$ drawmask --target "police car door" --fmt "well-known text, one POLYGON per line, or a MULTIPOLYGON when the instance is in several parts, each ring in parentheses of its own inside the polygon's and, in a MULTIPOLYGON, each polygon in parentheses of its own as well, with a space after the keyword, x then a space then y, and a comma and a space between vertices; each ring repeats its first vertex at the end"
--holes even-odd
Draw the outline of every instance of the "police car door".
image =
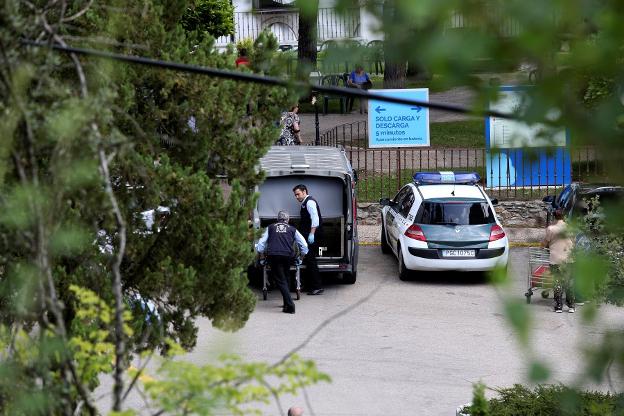
POLYGON ((388 242, 393 251, 396 251, 398 237, 400 233, 399 227, 401 223, 399 211, 405 198, 411 191, 410 186, 404 186, 393 199, 387 212, 386 219, 386 224, 385 224, 388 236, 388 242))

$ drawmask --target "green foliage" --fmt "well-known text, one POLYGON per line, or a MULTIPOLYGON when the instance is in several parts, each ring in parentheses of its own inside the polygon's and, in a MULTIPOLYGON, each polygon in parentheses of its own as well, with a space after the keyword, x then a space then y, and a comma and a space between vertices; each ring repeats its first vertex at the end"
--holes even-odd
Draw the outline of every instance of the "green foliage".
POLYGON ((247 52, 247 56, 249 56, 253 55, 254 49, 254 39, 250 38, 243 38, 245 39, 241 39, 236 42, 236 50, 238 51, 239 55, 243 49, 247 52))
POLYGON ((608 98, 613 95, 614 80, 597 76, 590 76, 587 81, 587 85, 583 94, 583 103, 590 108, 594 108, 608 98))
POLYGON ((543 362, 537 361, 533 361, 530 368, 529 373, 529 378, 532 382, 541 383, 547 381, 550 376, 550 371, 547 364, 543 362))
POLYGON ((164 361, 159 370, 157 375, 145 377, 143 383, 145 392, 154 405, 172 415, 193 414, 211 415, 225 411, 229 414, 241 415, 250 414, 262 414, 259 410, 253 408, 250 403, 268 403, 273 395, 294 394, 301 388, 323 381, 330 381, 328 376, 318 371, 314 363, 308 360, 303 360, 295 355, 276 365, 268 365, 264 363, 244 363, 238 356, 229 355, 220 357, 218 366, 211 365, 201 366, 171 358, 164 361), (273 379, 278 381, 274 386, 270 383, 273 379))
POLYGON ((181 23, 185 30, 191 32, 196 31, 202 34, 206 33, 216 38, 227 35, 234 35, 234 8, 229 0, 194 0, 192 5, 187 9, 182 17, 181 23))
POLYGON ((480 382, 473 385, 473 396, 472 403, 469 408, 464 411, 473 416, 487 416, 489 413, 489 405, 488 401, 485 396, 485 385, 480 382))
POLYGON ((584 236, 584 243, 575 250, 574 254, 575 262, 573 271, 579 293, 584 299, 592 299, 598 302, 612 303, 620 306, 624 305, 624 238, 619 217, 618 206, 603 206, 600 201, 599 196, 583 203, 588 207, 587 212, 578 225, 579 232, 584 236))
MULTIPOLYGON (((0 394, 3 414, 61 414, 70 401, 77 399, 76 385, 65 381, 62 359, 69 357, 75 364, 78 381, 93 389, 99 384, 99 376, 112 372, 115 357, 113 309, 92 291, 72 285, 69 289, 74 296, 76 315, 72 323, 72 337, 66 342, 59 339, 49 330, 39 334, 22 330, 10 331, 6 325, 0 326, 0 394)), ((292 355, 275 364, 243 362, 239 357, 232 355, 221 357, 216 365, 200 366, 177 359, 186 351, 167 338, 167 355, 159 364, 154 375, 147 374, 133 366, 126 366, 124 371, 129 379, 136 378, 151 407, 160 409, 167 414, 220 414, 223 410, 238 415, 257 413, 252 407, 254 403, 268 403, 273 397, 285 394, 297 394, 300 389, 321 382, 330 382, 330 377, 318 371, 315 363, 292 355)), ((127 311, 124 317, 126 336, 132 336, 132 330, 129 325, 134 320, 127 311)), ((131 415, 136 413, 130 409, 112 414, 131 415)), ((145 360, 151 354, 143 354, 145 360)))
MULTIPOLYGON (((37 312, 27 310, 36 303, 38 284, 47 272, 36 264, 38 246, 32 235, 45 241, 43 249, 65 310, 69 330, 74 314, 69 287, 74 283, 97 292, 105 302, 112 302, 111 267, 121 239, 108 195, 104 192, 99 152, 107 154, 113 191, 126 225, 127 244, 120 269, 126 298, 137 292, 142 300, 153 302, 166 326, 146 318, 139 301, 127 303, 134 312, 135 341, 148 334, 149 343, 156 345, 162 336, 170 336, 189 349, 196 341, 195 317, 208 316, 219 327, 233 331, 243 326, 256 302, 243 273, 253 257, 247 219, 255 203, 254 187, 262 178, 256 170, 257 161, 278 134, 273 122, 290 97, 286 90, 134 66, 85 59, 82 65, 86 83, 82 88, 69 57, 18 47, 14 39, 37 37, 35 16, 23 9, 0 33, 3 47, 11 51, 9 61, 3 61, 3 91, 0 111, 7 114, 0 123, 5 139, 0 150, 4 199, 0 199, 0 271, 10 278, 0 281, 0 295, 5 323, 14 323, 19 315, 26 326, 37 320, 37 312), (169 214, 159 218, 153 229, 147 229, 143 214, 160 206, 169 207, 169 214)), ((141 55, 218 68, 232 68, 229 55, 216 53, 209 38, 183 30, 178 20, 185 10, 184 2, 161 1, 134 6, 93 8, 67 28, 68 32, 103 34, 122 43, 129 38, 141 55)), ((274 58, 277 40, 266 32, 255 43, 252 70, 279 76, 279 60, 274 58)), ((213 2, 197 3, 196 12, 212 6, 213 2)))
MULTIPOLYGON (((464 413, 471 415, 522 416, 557 415, 608 416, 622 414, 622 395, 613 395, 606 393, 586 391, 578 392, 561 385, 539 385, 532 390, 525 386, 517 384, 510 388, 497 389, 497 397, 490 399, 487 406, 474 406, 463 409, 464 413), (476 407, 475 412, 471 410, 476 407)), ((484 387, 477 385, 474 390, 477 396, 477 390, 484 387)))
POLYGON ((527 346, 529 342, 531 323, 531 316, 528 311, 525 302, 521 300, 516 300, 508 299, 504 304, 506 318, 514 330, 522 346, 527 346))
MULTIPOLYGON (((7 325, 0 325, 0 395, 3 414, 61 414, 68 404, 78 398, 77 383, 83 383, 93 389, 99 384, 99 376, 112 371, 112 363, 114 355, 114 346, 111 342, 112 318, 111 308, 93 292, 76 286, 71 286, 71 291, 75 297, 77 314, 73 322, 73 336, 66 341, 55 335, 53 330, 42 329, 37 331, 28 331, 18 326, 12 332, 7 325), (77 384, 67 383, 66 374, 67 368, 64 362, 68 359, 76 363, 77 384)), ((130 316, 126 314, 126 321, 130 321, 130 316)), ((126 327, 127 334, 130 335, 130 329, 126 327)))
MULTIPOLYGON (((218 54, 207 32, 231 30, 218 22, 232 12, 228 2, 196 2, 194 27, 181 25, 187 2, 179 0, 150 0, 134 4, 114 0, 93 8, 88 1, 49 5, 43 12, 7 6, 0 11, 0 114, 0 131, 4 137, 0 144, 0 293, 0 412, 10 414, 73 414, 93 412, 90 395, 102 375, 112 372, 114 366, 123 371, 135 352, 171 352, 194 347, 197 335, 196 318, 208 317, 216 327, 234 331, 244 325, 255 305, 255 295, 248 289, 245 268, 251 262, 253 233, 246 224, 257 199, 252 191, 263 177, 257 170, 258 161, 278 134, 274 121, 292 96, 287 90, 85 58, 75 62, 68 56, 21 45, 18 39, 34 39, 46 32, 40 12, 52 20, 75 15, 70 24, 52 24, 58 37, 71 36, 76 47, 106 39, 104 45, 113 51, 224 69, 233 69, 231 54, 218 54), (121 281, 121 298, 116 297, 113 282, 118 275, 121 281), (122 305, 118 311, 113 308, 118 300, 122 305)), ((212 381, 201 383, 189 376, 176 392, 181 396, 218 397, 213 409, 223 408, 227 396, 231 408, 326 379, 311 363, 293 358, 273 367, 232 362, 199 371, 185 366, 186 375, 253 373, 257 383, 262 376, 255 371, 267 371, 274 380, 284 379, 277 387, 257 393, 258 386, 239 390, 233 377, 229 386, 213 386, 212 381)), ((266 33, 254 44, 254 71, 280 76, 279 59, 274 59, 277 39, 266 33)), ((176 363, 166 362, 174 378, 176 363)))

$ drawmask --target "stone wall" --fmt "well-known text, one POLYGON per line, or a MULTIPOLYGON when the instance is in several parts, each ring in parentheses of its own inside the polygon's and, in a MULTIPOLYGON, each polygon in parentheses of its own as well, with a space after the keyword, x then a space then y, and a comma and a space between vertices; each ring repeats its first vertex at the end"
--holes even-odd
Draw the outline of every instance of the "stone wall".
MULTIPOLYGON (((526 201, 500 201, 495 208, 498 216, 503 225, 507 227, 542 228, 546 226, 546 211, 544 210, 545 204, 540 200, 530 200, 526 201)), ((378 203, 358 203, 358 210, 357 215, 358 219, 358 223, 366 225, 375 225, 380 224, 381 218, 380 207, 378 203)))

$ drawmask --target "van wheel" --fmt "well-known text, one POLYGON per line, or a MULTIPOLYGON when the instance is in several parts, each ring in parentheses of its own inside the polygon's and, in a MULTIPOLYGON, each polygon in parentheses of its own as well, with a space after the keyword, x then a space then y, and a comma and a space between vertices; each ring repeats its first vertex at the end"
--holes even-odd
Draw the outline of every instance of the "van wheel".
POLYGON ((410 272, 406 267, 404 261, 402 251, 400 246, 397 248, 398 252, 398 259, 399 277, 401 281, 404 281, 409 280, 409 276, 410 272))
POLYGON ((357 276, 357 272, 349 272, 347 273, 343 273, 342 278, 342 282, 345 284, 353 284, 356 282, 357 276))
POLYGON ((386 236, 385 227, 382 223, 381 236, 381 250, 383 254, 389 254, 391 253, 391 249, 387 241, 386 236))

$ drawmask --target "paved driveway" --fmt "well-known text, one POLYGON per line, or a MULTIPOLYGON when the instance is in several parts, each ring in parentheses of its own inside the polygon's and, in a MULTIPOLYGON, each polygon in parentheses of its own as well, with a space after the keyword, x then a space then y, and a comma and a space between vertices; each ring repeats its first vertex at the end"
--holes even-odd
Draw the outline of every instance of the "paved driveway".
MULTIPOLYGON (((490 386, 508 386, 525 380, 527 361, 502 313, 499 294, 479 276, 459 274, 454 275, 432 274, 410 282, 402 282, 397 278, 395 258, 381 254, 378 246, 361 247, 358 282, 352 286, 329 283, 323 296, 304 296, 297 304, 297 313, 289 316, 280 312, 281 299, 277 292, 270 293, 268 302, 259 301, 255 312, 244 329, 234 334, 226 334, 212 329, 208 322, 202 322, 197 349, 188 357, 197 363, 214 354, 218 346, 241 353, 248 359, 276 361, 293 348, 301 344, 324 322, 331 321, 301 349, 300 355, 315 360, 320 368, 331 375, 334 382, 313 387, 306 392, 315 415, 454 415, 455 407, 471 399, 472 383, 482 380, 490 386), (359 304, 342 316, 330 318, 359 302, 359 304)), ((534 321, 533 340, 541 357, 555 363, 555 380, 570 381, 581 371, 583 364, 576 346, 577 341, 596 342, 603 330, 581 324, 581 314, 553 314, 548 300, 542 300, 538 294, 530 306, 534 321)), ((511 270, 514 277, 507 294, 524 299, 527 248, 513 248, 511 270)), ((621 311, 613 307, 602 307, 604 326, 621 327, 621 311)), ((308 407, 303 396, 284 398, 285 407, 294 403, 308 407)), ((278 414, 275 406, 269 406, 265 414, 278 414)), ((624 384, 616 382, 616 388, 621 391, 624 384)))
MULTIPOLYGON (((481 380, 490 386, 506 386, 525 381, 527 360, 503 314, 499 296, 511 296, 524 300, 527 248, 512 248, 510 269, 513 279, 510 287, 500 294, 480 276, 460 274, 428 274, 410 282, 401 282, 397 276, 395 258, 381 254, 378 246, 362 246, 361 250, 358 281, 355 285, 327 284, 325 295, 312 297, 306 295, 298 302, 296 315, 281 314, 281 299, 278 291, 270 292, 268 301, 259 300, 255 311, 244 329, 234 334, 214 330, 207 320, 201 320, 197 348, 185 358, 199 364, 213 361, 222 352, 237 352, 249 360, 276 361, 295 347, 304 345, 298 354, 316 361, 321 370, 331 375, 333 382, 307 389, 308 403, 303 395, 283 398, 284 408, 296 403, 306 408, 306 415, 454 415, 456 406, 470 401, 473 383, 481 380)), ((584 367, 577 343, 595 343, 607 327, 622 329, 622 310, 609 306, 602 307, 601 326, 583 326, 580 314, 552 313, 549 300, 542 300, 538 294, 531 305, 534 332, 532 338, 540 357, 554 363, 554 381, 571 382, 584 367)), ((263 407, 266 415, 278 415, 276 405, 263 407)), ((622 392, 624 383, 614 379, 614 387, 622 392)), ((127 404, 139 406, 140 400, 133 396, 127 404)), ((103 389, 110 388, 110 380, 104 380, 103 389)), ((105 400, 99 403, 102 408, 109 408, 105 400)), ((593 386, 605 390, 607 386, 593 386)))

